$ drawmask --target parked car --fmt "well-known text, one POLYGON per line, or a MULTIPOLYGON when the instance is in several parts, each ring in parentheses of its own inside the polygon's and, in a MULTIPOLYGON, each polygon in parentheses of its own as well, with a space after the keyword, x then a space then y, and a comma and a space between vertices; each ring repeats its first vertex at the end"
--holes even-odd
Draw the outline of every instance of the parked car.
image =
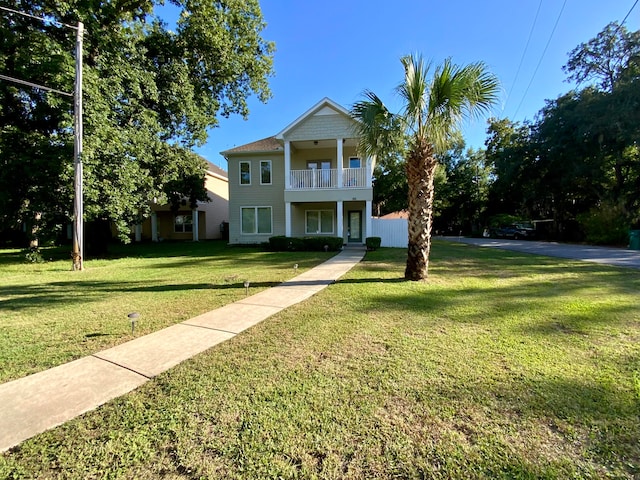
POLYGON ((527 226, 523 224, 511 224, 513 225, 503 226, 492 230, 492 237, 499 238, 511 238, 516 240, 525 239, 533 239, 535 236, 535 228, 527 226))

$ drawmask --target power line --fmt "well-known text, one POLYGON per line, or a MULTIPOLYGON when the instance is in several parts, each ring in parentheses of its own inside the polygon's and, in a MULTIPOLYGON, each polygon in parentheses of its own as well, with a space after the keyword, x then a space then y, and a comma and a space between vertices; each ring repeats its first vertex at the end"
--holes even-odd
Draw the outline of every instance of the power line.
POLYGON ((636 6, 638 4, 639 0, 636 0, 622 21, 620 25, 621 26, 624 24, 631 13, 636 6))
POLYGON ((25 12, 21 12, 16 10, 1 6, 0 5, 0 9, 11 13, 20 15, 35 19, 43 22, 44 23, 51 23, 63 26, 74 29, 74 30, 78 30, 78 26, 75 26, 63 23, 56 20, 44 18, 32 15, 25 12))
POLYGON ((515 76, 512 83, 511 88, 508 93, 504 106, 502 110, 504 112, 518 77, 531 39, 541 8, 542 4, 542 0, 540 0, 536 14, 532 25, 529 34, 526 44, 519 63, 515 76))
POLYGON ((515 112, 513 116, 516 117, 519 110, 522 105, 531 86, 544 57, 552 39, 565 7, 568 0, 564 0, 562 7, 559 13, 553 28, 551 32, 548 40, 542 53, 538 63, 532 75, 531 79, 515 112))
POLYGON ((11 77, 0 74, 0 79, 20 84, 28 86, 34 88, 56 93, 67 96, 72 97, 74 96, 74 94, 65 92, 48 87, 40 85, 26 81, 11 77))

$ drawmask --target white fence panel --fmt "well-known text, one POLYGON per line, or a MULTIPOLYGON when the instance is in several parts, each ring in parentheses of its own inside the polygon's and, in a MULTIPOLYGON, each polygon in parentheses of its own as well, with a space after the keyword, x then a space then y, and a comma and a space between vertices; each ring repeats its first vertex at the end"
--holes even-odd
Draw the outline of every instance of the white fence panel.
POLYGON ((381 237, 381 247, 387 247, 406 248, 408 245, 408 223, 407 219, 386 219, 372 218, 372 236, 381 237))

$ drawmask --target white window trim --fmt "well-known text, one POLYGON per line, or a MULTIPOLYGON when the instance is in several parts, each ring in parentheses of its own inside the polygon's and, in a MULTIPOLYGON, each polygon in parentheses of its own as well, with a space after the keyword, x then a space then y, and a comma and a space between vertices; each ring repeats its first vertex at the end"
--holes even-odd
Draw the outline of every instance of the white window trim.
POLYGON ((273 206, 240 206, 240 231, 241 235, 273 235, 273 206), (270 215, 270 232, 262 232, 258 233, 258 209, 262 209, 265 208, 269 209, 270 215), (242 213, 244 209, 253 209, 255 214, 255 228, 254 232, 247 232, 243 231, 242 217, 243 219, 242 213))
POLYGON ((176 214, 173 219, 173 223, 174 233, 193 233, 194 223, 193 215, 189 214, 176 214), (183 223, 181 224, 182 228, 182 230, 178 230, 176 229, 177 225, 176 221, 177 217, 189 217, 191 218, 191 222, 187 223, 183 223), (191 231, 186 231, 184 227, 186 226, 184 225, 191 225, 191 231))
POLYGON ((334 210, 330 209, 320 209, 316 210, 305 210, 305 235, 333 235, 335 231, 335 214, 334 210), (307 230, 308 224, 308 212, 318 212, 318 221, 319 223, 318 227, 321 227, 321 212, 330 212, 332 217, 331 225, 332 229, 331 232, 322 232, 320 231, 310 232, 307 230))
POLYGON ((251 162, 249 161, 240 161, 239 164, 239 185, 242 186, 251 186, 252 182, 251 162), (242 165, 246 163, 249 167, 249 183, 242 183, 242 165))
POLYGON ((260 184, 263 185, 272 185, 273 179, 272 161, 270 160, 261 160, 260 163, 260 184), (269 172, 270 182, 266 183, 263 183, 262 178, 262 164, 264 163, 268 163, 269 165, 269 172))

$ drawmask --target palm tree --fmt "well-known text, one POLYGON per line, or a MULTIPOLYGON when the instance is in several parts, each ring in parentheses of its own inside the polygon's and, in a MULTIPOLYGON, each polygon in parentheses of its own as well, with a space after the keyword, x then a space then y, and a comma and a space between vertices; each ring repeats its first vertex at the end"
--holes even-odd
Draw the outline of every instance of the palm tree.
POLYGON ((488 111, 498 98, 499 83, 496 77, 488 72, 484 63, 476 63, 465 66, 457 66, 449 59, 435 69, 432 78, 428 78, 431 65, 424 62, 421 56, 412 55, 401 59, 405 72, 405 80, 396 88, 403 102, 403 110, 398 114, 391 113, 376 94, 370 91, 364 93, 366 99, 354 104, 351 110, 352 117, 356 120, 361 152, 365 155, 381 157, 399 149, 403 152, 409 189, 408 198, 409 225, 408 240, 408 255, 404 279, 417 281, 427 279, 430 252, 434 191, 434 174, 438 163, 436 155, 445 151, 463 119, 476 117, 488 111))

